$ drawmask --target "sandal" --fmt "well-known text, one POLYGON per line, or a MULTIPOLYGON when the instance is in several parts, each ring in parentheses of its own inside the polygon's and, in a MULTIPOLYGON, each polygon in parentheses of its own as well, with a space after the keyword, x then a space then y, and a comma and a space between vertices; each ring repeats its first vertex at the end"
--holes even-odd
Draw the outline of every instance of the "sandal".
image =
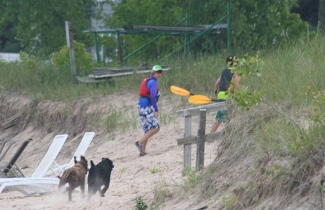
POLYGON ((139 156, 141 157, 147 155, 149 153, 144 152, 140 152, 139 156))
POLYGON ((141 152, 142 150, 142 146, 138 143, 140 142, 136 141, 135 144, 139 151, 141 152))

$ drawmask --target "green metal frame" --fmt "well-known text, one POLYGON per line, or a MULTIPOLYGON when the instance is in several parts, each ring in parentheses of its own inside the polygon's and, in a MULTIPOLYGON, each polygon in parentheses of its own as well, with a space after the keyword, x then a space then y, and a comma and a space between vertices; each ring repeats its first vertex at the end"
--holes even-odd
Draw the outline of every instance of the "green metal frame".
POLYGON ((231 23, 231 0, 228 0, 227 3, 227 26, 228 24, 227 31, 227 52, 228 54, 232 52, 231 45, 231 30, 232 32, 231 23))
MULTIPOLYGON (((118 54, 121 64, 123 64, 123 61, 135 54, 162 36, 167 35, 176 35, 185 36, 185 43, 181 46, 165 57, 164 59, 168 57, 176 52, 182 48, 183 48, 186 56, 190 49, 189 45, 194 41, 200 37, 208 33, 213 34, 213 30, 217 30, 223 28, 227 28, 227 53, 231 53, 232 49, 231 48, 231 0, 227 0, 227 14, 215 23, 206 28, 202 26, 188 26, 189 18, 187 12, 185 18, 184 18, 176 24, 176 26, 144 26, 142 25, 138 26, 134 26, 135 29, 128 30, 124 29, 116 29, 94 30, 96 31, 89 30, 83 31, 86 33, 94 33, 94 39, 96 50, 97 61, 99 64, 100 60, 97 34, 104 33, 109 33, 117 35, 118 43, 118 54), (122 53, 121 34, 142 35, 157 35, 157 36, 128 55, 123 57, 122 53), (225 17, 227 22, 226 27, 221 23, 220 28, 216 27, 225 17), (185 21, 186 26, 177 26, 184 21, 185 21), (190 36, 194 36, 191 40, 190 36), (146 30, 143 29, 146 28, 146 30)), ((212 52, 215 53, 214 47, 212 47, 212 52)), ((209 37, 213 45, 214 45, 211 37, 209 37)))
MULTIPOLYGON (((164 35, 161 34, 155 37, 151 40, 145 44, 134 51, 128 55, 123 58, 123 60, 127 60, 126 59, 140 51, 147 46, 153 42, 158 39, 162 36, 164 35)), ((175 24, 178 25, 185 21, 186 20, 187 22, 187 16, 181 20, 177 23, 175 24)))
POLYGON ((178 48, 162 59, 163 60, 169 57, 169 56, 173 54, 182 48, 189 45, 191 43, 203 35, 209 33, 212 28, 220 22, 227 17, 227 15, 225 16, 215 23, 209 27, 205 30, 196 35, 195 37, 191 39, 187 42, 178 48))

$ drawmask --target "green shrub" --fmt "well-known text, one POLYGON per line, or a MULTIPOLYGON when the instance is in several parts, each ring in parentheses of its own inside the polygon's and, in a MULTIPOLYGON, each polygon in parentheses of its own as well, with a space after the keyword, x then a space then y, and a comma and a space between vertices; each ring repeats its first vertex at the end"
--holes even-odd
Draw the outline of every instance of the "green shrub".
POLYGON ((160 171, 160 169, 155 167, 154 166, 151 170, 150 168, 150 172, 153 174, 161 172, 160 171))
MULTIPOLYGON (((88 74, 92 73, 93 69, 92 59, 92 55, 85 50, 85 45, 76 41, 73 41, 75 56, 75 62, 77 71, 77 75, 82 76, 88 75, 88 74)), ((57 68, 67 68, 70 64, 70 58, 69 49, 66 45, 64 46, 63 46, 59 52, 53 53, 52 58, 52 60, 54 64, 57 68)))
POLYGON ((148 208, 148 206, 143 199, 143 196, 137 196, 135 199, 135 209, 138 210, 144 210, 148 208))

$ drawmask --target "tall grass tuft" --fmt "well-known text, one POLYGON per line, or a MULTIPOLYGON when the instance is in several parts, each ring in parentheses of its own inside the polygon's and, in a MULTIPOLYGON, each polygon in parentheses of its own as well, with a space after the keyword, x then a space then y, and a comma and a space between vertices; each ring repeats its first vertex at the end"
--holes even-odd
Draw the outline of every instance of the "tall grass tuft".
POLYGON ((300 45, 291 46, 283 49, 279 49, 266 55, 264 59, 266 63, 266 66, 264 74, 264 81, 260 84, 260 88, 262 88, 269 99, 278 102, 288 102, 299 106, 309 102, 304 98, 304 93, 309 85, 318 90, 325 90, 325 85, 321 78, 324 78, 324 70, 325 60, 323 59, 325 55, 323 48, 325 44, 325 38, 316 36, 313 40, 308 43, 301 41, 300 45))

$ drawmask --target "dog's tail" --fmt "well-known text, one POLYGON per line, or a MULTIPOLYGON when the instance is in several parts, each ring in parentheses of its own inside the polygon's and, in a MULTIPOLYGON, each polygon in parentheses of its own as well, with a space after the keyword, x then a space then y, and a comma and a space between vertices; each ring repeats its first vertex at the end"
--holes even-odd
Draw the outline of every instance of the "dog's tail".
POLYGON ((66 170, 66 172, 65 170, 61 176, 58 176, 56 177, 60 179, 59 184, 59 188, 64 185, 68 182, 68 178, 70 173, 70 170, 66 170))
POLYGON ((64 184, 65 186, 65 181, 64 183, 65 180, 60 176, 58 176, 56 177, 60 179, 58 187, 58 188, 60 192, 60 188, 61 189, 64 184))
POLYGON ((65 170, 61 176, 56 176, 61 180, 67 180, 69 176, 72 171, 71 169, 66 169, 68 170, 65 170))

